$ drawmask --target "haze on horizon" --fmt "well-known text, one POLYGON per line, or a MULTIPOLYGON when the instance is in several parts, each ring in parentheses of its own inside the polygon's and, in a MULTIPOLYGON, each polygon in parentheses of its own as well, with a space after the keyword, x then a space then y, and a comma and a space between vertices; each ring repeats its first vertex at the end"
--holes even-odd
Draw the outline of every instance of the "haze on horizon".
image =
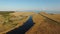
POLYGON ((0 0, 0 11, 16 11, 29 10, 50 10, 48 11, 52 10, 56 11, 60 11, 60 0, 0 0))

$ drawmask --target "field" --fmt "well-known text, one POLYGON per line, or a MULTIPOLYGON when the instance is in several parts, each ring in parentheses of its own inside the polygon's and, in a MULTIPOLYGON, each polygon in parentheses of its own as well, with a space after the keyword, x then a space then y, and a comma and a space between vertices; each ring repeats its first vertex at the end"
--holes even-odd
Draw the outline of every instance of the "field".
MULTIPOLYGON (((37 13, 33 12, 13 12, 15 11, 9 12, 2 12, 1 10, 0 15, 0 34, 4 34, 14 29, 20 27, 18 26, 22 26, 27 20, 28 22, 29 17, 32 16, 32 18, 34 25, 26 32, 24 33, 27 34, 60 34, 60 14, 48 14, 44 12, 37 13)), ((28 27, 29 27, 29 26, 28 25, 28 27)))
MULTIPOLYGON (((55 18, 55 19, 58 18, 57 16, 58 16, 58 15, 54 15, 54 17, 51 15, 50 14, 47 14, 43 12, 43 13, 40 13, 40 14, 35 14, 32 19, 33 19, 33 21, 34 21, 35 25, 32 28, 30 28, 30 30, 27 31, 25 34, 60 34, 60 24, 57 24, 58 22, 55 22, 56 20, 55 21, 53 20, 55 18), (44 16, 40 15, 43 14, 44 16), (51 16, 49 17, 49 16, 51 16), (46 15, 46 16, 45 15, 46 15), (48 17, 47 17, 48 16, 48 17), (56 17, 55 16, 56 16, 56 17), (53 18, 52 17, 53 17, 53 18), (52 19, 51 18, 52 18, 52 19)), ((60 15, 59 15, 60 16, 60 15)), ((60 18, 60 17, 59 18, 60 18)), ((58 20, 59 20, 59 19, 58 20)))
POLYGON ((32 14, 32 11, 29 15, 29 13, 29 11, 26 15, 26 12, 0 12, 0 16, 1 14, 0 19, 0 33, 2 33, 0 34, 5 33, 16 28, 18 28, 18 27, 23 25, 29 18, 30 17, 28 16, 32 14))

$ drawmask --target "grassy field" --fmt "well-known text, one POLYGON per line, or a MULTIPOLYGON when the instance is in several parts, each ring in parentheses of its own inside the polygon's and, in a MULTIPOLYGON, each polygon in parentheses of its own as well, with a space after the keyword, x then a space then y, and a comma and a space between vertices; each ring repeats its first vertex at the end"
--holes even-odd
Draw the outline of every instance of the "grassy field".
POLYGON ((60 25, 55 23, 55 22, 48 19, 44 17, 39 14, 35 14, 32 19, 33 19, 33 20, 35 24, 31 29, 30 27, 30 31, 29 29, 25 34, 60 34, 60 25))
POLYGON ((53 15, 43 12, 41 13, 40 14, 53 20, 59 23, 60 23, 60 14, 55 14, 53 15))
POLYGON ((5 33, 15 28, 18 28, 19 26, 22 26, 29 19, 29 16, 31 14, 27 15, 28 13, 27 14, 25 13, 24 15, 23 13, 20 12, 19 14, 16 13, 16 12, 2 12, 0 13, 1 16, 0 16, 0 22, 1 24, 0 24, 0 33, 5 33), (1 20, 1 19, 3 19, 1 20), (17 14, 17 15, 16 14, 17 14), (18 16, 17 16, 18 15, 18 16), (2 23, 1 23, 2 22, 2 23), (12 25, 12 26, 11 26, 12 25))
POLYGON ((34 14, 32 19, 33 19, 34 24, 35 23, 33 27, 31 29, 30 27, 30 31, 29 29, 25 34, 36 34, 39 30, 38 29, 40 25, 44 20, 42 19, 44 19, 41 15, 37 14, 34 14))
POLYGON ((9 15, 9 13, 14 13, 14 11, 0 11, 0 15, 3 15, 5 17, 9 15))
MULTIPOLYGON (((23 25, 29 18, 31 15, 34 23, 35 23, 34 26, 31 26, 33 27, 29 29, 25 34, 60 34, 60 25, 57 24, 53 21, 48 19, 37 13, 31 12, 4 12, 0 11, 0 33, 2 34, 7 32, 15 28, 19 28, 18 27, 23 25), (12 26, 11 27, 11 25, 12 25, 12 26)), ((51 19, 52 17, 57 20, 59 20, 60 19, 59 15, 60 17, 60 14, 56 14, 50 15, 52 14, 47 14, 43 12, 42 15, 43 13, 49 17, 49 15, 51 19)))
POLYGON ((52 16, 56 21, 57 19, 60 23, 60 14, 52 14, 54 15, 49 15, 52 16))

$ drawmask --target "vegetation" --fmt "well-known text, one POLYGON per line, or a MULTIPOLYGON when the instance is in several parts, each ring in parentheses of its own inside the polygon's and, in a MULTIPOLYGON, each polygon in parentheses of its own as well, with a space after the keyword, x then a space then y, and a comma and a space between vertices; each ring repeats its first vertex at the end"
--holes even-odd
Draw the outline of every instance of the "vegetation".
MULTIPOLYGON (((49 19, 48 19, 45 17, 39 14, 37 14, 33 15, 33 19, 32 17, 34 24, 35 22, 34 26, 31 27, 33 28, 29 28, 31 29, 27 31, 26 34, 60 34, 60 24, 57 24, 53 21, 49 19)), ((55 19, 58 18, 57 16, 55 19)), ((49 15, 48 14, 48 16, 49 16, 49 15)), ((56 16, 56 15, 55 14, 55 16, 56 16)), ((52 15, 52 17, 53 17, 53 16, 52 15)), ((60 18, 60 17, 59 16, 59 18, 60 18)))
MULTIPOLYGON (((58 24, 56 24, 54 21, 52 21, 39 14, 36 14, 36 13, 35 14, 31 14, 33 18, 32 19, 33 19, 33 22, 35 23, 34 26, 32 26, 32 28, 30 28, 30 30, 27 31, 25 34, 60 34, 60 24, 58 25, 58 24)), ((29 13, 27 14, 27 13, 24 13, 20 15, 20 13, 18 14, 18 13, 14 13, 14 11, 13 12, 2 12, 2 11, 0 11, 0 34, 1 32, 8 31, 9 30, 10 31, 10 29, 15 28, 16 26, 18 27, 24 24, 24 22, 28 20, 29 17, 28 16, 30 16, 30 14, 29 13), (14 13, 13 15, 9 13, 14 13), (17 16, 17 15, 19 15, 17 16), (17 25, 18 25, 18 26, 17 25)), ((57 15, 51 15, 51 17, 53 17, 54 19, 56 19, 56 20, 60 20, 60 17, 59 16, 60 14, 57 16, 57 15)), ((49 15, 47 14, 45 14, 49 16, 50 14, 49 15)))
POLYGON ((0 15, 3 15, 5 17, 9 15, 9 13, 14 13, 14 11, 0 11, 0 15))
POLYGON ((20 15, 22 16, 18 15, 20 16, 16 16, 15 13, 14 15, 9 13, 13 13, 15 12, 0 12, 0 33, 6 31, 8 31, 9 29, 9 31, 15 28, 21 26, 26 20, 27 22, 28 16, 20 15))

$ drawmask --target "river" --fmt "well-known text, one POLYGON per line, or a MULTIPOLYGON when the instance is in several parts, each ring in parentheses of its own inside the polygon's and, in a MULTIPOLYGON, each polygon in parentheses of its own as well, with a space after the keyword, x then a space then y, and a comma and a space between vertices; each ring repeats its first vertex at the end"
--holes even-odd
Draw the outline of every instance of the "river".
POLYGON ((17 28, 6 33, 7 34, 25 34, 25 32, 27 32, 34 24, 32 18, 32 16, 30 16, 30 18, 21 26, 17 28))

